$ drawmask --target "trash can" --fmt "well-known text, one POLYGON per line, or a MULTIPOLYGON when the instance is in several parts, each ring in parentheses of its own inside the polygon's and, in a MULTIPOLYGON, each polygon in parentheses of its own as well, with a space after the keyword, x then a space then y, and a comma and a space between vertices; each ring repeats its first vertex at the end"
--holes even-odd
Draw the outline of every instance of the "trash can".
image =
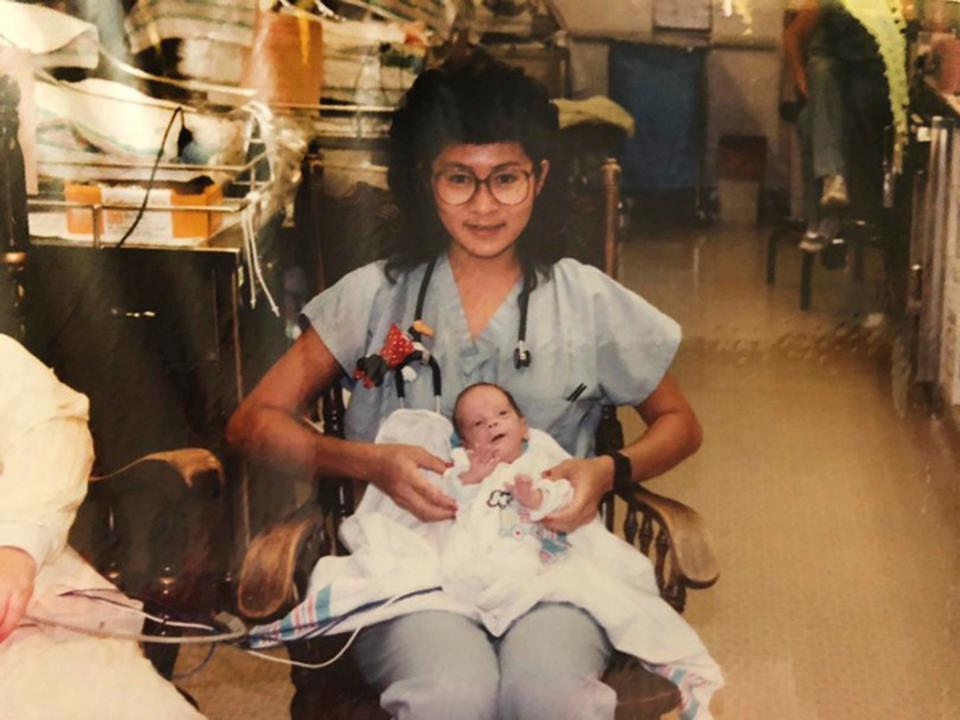
POLYGON ((756 223, 758 218, 759 194, 764 174, 767 142, 764 136, 726 135, 721 137, 718 144, 717 159, 718 190, 721 221, 740 224, 749 224, 756 223))

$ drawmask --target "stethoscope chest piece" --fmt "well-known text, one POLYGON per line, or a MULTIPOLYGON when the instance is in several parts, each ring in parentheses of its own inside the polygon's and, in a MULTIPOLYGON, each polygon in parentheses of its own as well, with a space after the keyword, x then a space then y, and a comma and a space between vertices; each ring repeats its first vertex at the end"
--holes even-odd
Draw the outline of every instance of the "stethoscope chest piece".
POLYGON ((518 344, 514 351, 514 364, 517 369, 527 368, 531 365, 531 352, 526 348, 524 340, 518 340, 518 344))

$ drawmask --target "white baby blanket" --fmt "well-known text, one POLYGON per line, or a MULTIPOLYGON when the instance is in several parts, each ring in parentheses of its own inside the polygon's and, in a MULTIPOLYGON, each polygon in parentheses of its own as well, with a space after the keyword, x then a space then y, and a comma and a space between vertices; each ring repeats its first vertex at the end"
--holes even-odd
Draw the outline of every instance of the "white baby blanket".
MULTIPOLYGON (((344 557, 322 557, 312 573, 307 598, 282 620, 253 629, 251 642, 258 647, 325 633, 340 633, 414 611, 436 609, 460 613, 481 622, 494 636, 503 634, 512 622, 539 602, 567 602, 587 610, 605 630, 614 648, 642 659, 649 669, 670 679, 682 690, 684 719, 710 720, 709 698, 723 683, 721 672, 693 630, 660 596, 651 563, 644 555, 606 530, 599 518, 563 538, 543 532, 541 524, 520 518, 503 485, 522 472, 538 480, 541 472, 570 456, 549 436, 531 428, 528 452, 510 465, 502 464, 461 502, 456 521, 422 523, 370 485, 355 513, 343 522, 339 536, 352 553, 344 557)), ((443 459, 453 456, 453 427, 447 419, 431 411, 401 409, 390 415, 379 429, 376 442, 418 444, 443 459)), ((455 495, 438 473, 424 472, 434 484, 455 495)))

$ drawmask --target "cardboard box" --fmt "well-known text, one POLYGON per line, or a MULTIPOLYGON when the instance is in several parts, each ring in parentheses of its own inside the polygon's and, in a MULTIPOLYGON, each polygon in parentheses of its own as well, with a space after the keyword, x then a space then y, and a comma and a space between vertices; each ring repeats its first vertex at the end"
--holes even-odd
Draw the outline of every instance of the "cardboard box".
MULTIPOLYGON (((129 205, 129 210, 102 210, 100 217, 100 233, 103 238, 120 238, 133 223, 146 191, 142 185, 82 184, 67 182, 64 193, 66 201, 87 204, 129 205)), ((161 242, 165 239, 208 238, 221 227, 223 219, 222 213, 194 211, 154 211, 146 210, 132 237, 161 242)), ((168 205, 188 207, 214 206, 223 203, 222 187, 215 183, 199 190, 183 183, 156 183, 150 194, 149 205, 168 205)), ((67 210, 67 229, 72 234, 92 236, 93 226, 93 213, 85 207, 67 210)))
POLYGON ((765 137, 759 136, 733 135, 723 135, 718 142, 716 165, 718 177, 730 180, 746 180, 761 183, 764 177, 767 145, 765 137))

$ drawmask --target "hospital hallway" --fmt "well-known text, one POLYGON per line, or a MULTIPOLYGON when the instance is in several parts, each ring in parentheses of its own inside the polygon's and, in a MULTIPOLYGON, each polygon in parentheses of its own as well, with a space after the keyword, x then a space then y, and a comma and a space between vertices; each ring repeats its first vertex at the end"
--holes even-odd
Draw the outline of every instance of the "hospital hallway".
MULTIPOLYGON (((674 370, 701 419, 706 437, 699 454, 648 486, 694 507, 704 516, 714 541, 721 575, 715 587, 690 593, 686 615, 724 670, 728 685, 714 699, 714 717, 727 720, 948 720, 960 718, 960 483, 957 458, 948 451, 946 425, 910 403, 893 331, 880 312, 880 256, 868 252, 867 281, 857 284, 844 270, 815 269, 811 312, 799 310, 800 252, 781 244, 777 285, 768 288, 764 280, 767 229, 717 226, 701 229, 637 232, 624 243, 622 280, 684 325, 684 340, 674 370)), ((291 691, 284 667, 245 657, 233 648, 221 648, 207 668, 180 684, 194 695, 209 718, 284 718, 291 691)), ((185 651, 177 669, 189 669, 204 653, 185 651)), ((638 420, 629 422, 627 433, 636 433, 638 420)))
POLYGON ((859 285, 843 270, 814 269, 811 311, 799 311, 800 252, 781 242, 776 286, 764 284, 767 230, 713 227, 705 231, 636 238, 624 247, 623 281, 683 324, 685 338, 674 370, 700 417, 706 438, 698 455, 648 486, 693 506, 704 516, 715 543, 721 578, 712 589, 690 592, 686 615, 724 670, 728 686, 715 697, 715 717, 733 720, 944 720, 960 718, 960 475, 946 445, 946 429, 917 408, 908 407, 902 361, 891 361, 894 334, 880 316, 882 259, 876 251, 868 254, 867 281, 859 285))

